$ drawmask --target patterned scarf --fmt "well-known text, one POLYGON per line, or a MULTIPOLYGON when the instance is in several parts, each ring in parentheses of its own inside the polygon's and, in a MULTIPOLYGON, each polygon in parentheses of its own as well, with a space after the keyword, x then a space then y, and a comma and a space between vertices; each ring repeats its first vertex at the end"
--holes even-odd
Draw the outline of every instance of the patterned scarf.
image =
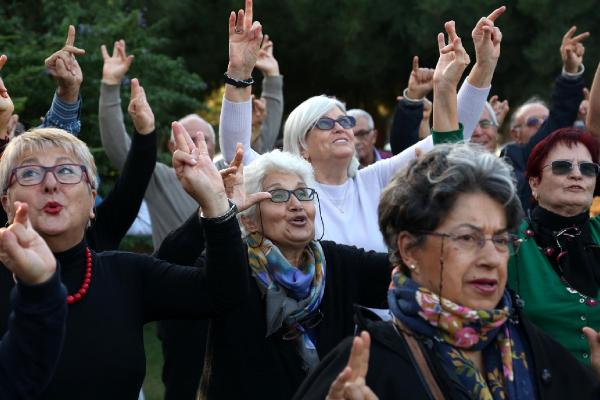
POLYGON ((319 309, 325 288, 325 263, 323 251, 319 242, 313 240, 306 246, 301 259, 299 267, 292 266, 275 244, 260 235, 255 234, 246 236, 245 240, 248 246, 249 265, 253 275, 261 291, 266 297, 267 337, 284 327, 294 327, 302 333, 296 341, 299 354, 304 362, 303 368, 308 371, 318 364, 319 360, 314 341, 300 324, 296 323, 319 309))
POLYGON ((407 277, 396 267, 392 273, 392 279, 388 295, 388 301, 392 314, 414 332, 434 340, 435 350, 444 362, 444 368, 452 375, 456 376, 461 385, 469 392, 472 398, 480 400, 519 399, 535 398, 533 379, 527 363, 527 354, 515 324, 509 318, 512 307, 510 296, 505 292, 499 308, 490 310, 477 310, 456 304, 446 299, 440 297, 407 277), (485 370, 480 372, 475 365, 465 354, 464 350, 473 351, 481 351, 485 370))

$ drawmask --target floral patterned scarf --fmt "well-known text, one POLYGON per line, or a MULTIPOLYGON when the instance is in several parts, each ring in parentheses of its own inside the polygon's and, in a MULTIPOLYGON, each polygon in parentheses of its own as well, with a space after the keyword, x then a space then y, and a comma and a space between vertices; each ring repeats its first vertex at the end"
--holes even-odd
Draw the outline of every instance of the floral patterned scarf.
POLYGON ((528 357, 515 323, 509 319, 513 305, 509 295, 505 293, 500 303, 500 308, 489 310, 478 310, 459 305, 440 297, 407 277, 396 267, 392 273, 392 279, 388 295, 390 310, 395 317, 417 334, 434 339, 435 350, 444 362, 444 367, 451 376, 456 376, 461 385, 468 391, 473 399, 484 400, 525 399, 536 398, 534 388, 532 374, 528 367, 528 357), (464 351, 481 350, 485 371, 479 371, 475 365, 465 354, 464 351))

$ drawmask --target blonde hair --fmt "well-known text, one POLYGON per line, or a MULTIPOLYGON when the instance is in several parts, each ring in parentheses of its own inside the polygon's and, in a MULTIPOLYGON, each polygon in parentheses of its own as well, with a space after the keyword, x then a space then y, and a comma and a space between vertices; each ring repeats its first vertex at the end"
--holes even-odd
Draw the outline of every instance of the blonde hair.
POLYGON ((11 140, 5 149, 0 160, 0 182, 2 185, 2 194, 6 194, 8 189, 9 181, 13 170, 25 156, 58 148, 63 150, 74 157, 77 162, 85 166, 91 188, 96 188, 97 184, 97 171, 93 157, 85 143, 73 135, 61 129, 53 128, 40 128, 31 130, 18 136, 11 140))

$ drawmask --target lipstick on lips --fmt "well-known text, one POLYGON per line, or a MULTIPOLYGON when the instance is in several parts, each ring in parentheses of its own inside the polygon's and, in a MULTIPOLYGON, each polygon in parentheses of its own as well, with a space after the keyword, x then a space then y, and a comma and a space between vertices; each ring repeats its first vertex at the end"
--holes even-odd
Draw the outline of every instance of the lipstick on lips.
POLYGON ((55 201, 49 201, 44 205, 43 210, 46 213, 53 215, 59 214, 63 208, 62 204, 59 203, 55 201))
POLYGON ((488 295, 495 293, 497 289, 498 285, 498 281, 495 279, 481 278, 475 279, 467 282, 474 287, 476 291, 480 292, 481 294, 488 295))

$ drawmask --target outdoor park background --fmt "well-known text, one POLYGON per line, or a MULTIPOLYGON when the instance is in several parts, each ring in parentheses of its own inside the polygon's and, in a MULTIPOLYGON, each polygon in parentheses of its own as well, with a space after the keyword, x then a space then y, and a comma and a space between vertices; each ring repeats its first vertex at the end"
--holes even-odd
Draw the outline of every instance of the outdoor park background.
MULTIPOLYGON (((477 20, 502 4, 509 8, 496 22, 503 32, 502 52, 493 82, 492 93, 509 100, 512 108, 535 93, 548 101, 554 79, 560 72, 561 62, 558 49, 563 35, 571 25, 577 25, 579 33, 590 30, 591 37, 585 41, 585 76, 588 88, 600 58, 599 0, 511 0, 503 2, 470 0, 254 0, 254 15, 274 42, 274 52, 284 76, 285 116, 304 99, 322 93, 338 96, 352 108, 364 108, 373 114, 379 132, 386 132, 395 101, 407 84, 413 54, 419 56, 421 66, 434 67, 438 57, 436 34, 442 30, 444 21, 453 19, 474 64, 475 60, 470 34, 477 20)), ((191 112, 198 112, 218 128, 223 73, 227 65, 227 23, 229 11, 243 8, 243 0, 178 0, 174 1, 108 0, 67 1, 55 0, 0 0, 0 52, 9 58, 2 75, 22 122, 28 127, 35 126, 48 108, 56 85, 44 70, 44 59, 63 45, 68 25, 73 23, 77 30, 75 46, 86 49, 87 55, 77 58, 85 75, 82 90, 83 105, 81 137, 93 150, 102 178, 101 193, 107 193, 116 174, 102 150, 99 136, 97 114, 102 64, 100 45, 105 43, 111 52, 114 40, 126 39, 128 52, 137 56, 122 87, 123 106, 129 102, 129 78, 139 77, 156 117, 161 151, 159 160, 170 163, 166 145, 169 123, 191 112)), ((144 386, 147 400, 162 398, 160 377, 161 355, 153 324, 146 327, 148 376, 144 386)), ((150 240, 128 239, 123 247, 151 251, 150 240)), ((255 90, 259 95, 261 75, 257 72, 255 90)))

